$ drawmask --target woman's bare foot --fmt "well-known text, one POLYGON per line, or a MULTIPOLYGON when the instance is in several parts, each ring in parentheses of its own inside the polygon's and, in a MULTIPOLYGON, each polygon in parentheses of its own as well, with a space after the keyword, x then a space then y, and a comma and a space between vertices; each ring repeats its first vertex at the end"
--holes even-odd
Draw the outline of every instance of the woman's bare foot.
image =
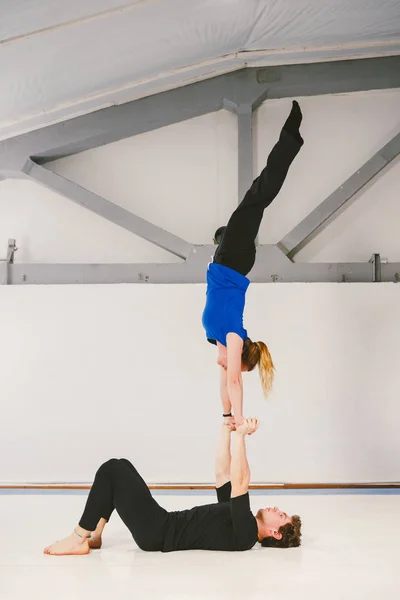
POLYGON ((101 535, 97 535, 95 534, 97 533, 93 532, 90 539, 88 541, 89 547, 92 549, 100 549, 102 545, 102 539, 101 535))
POLYGON ((87 555, 90 551, 89 542, 87 538, 80 538, 74 533, 60 541, 58 541, 44 549, 44 554, 55 555, 87 555))
POLYGON ((102 535, 104 528, 107 523, 107 519, 101 518, 98 523, 95 530, 91 533, 91 537, 89 540, 89 547, 93 549, 100 549, 102 545, 102 535))

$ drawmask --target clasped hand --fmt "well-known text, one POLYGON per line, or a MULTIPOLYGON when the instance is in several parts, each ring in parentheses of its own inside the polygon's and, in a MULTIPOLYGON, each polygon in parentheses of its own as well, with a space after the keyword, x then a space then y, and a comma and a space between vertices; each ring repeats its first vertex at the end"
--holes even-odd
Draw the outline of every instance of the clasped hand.
POLYGON ((243 418, 238 422, 236 421, 234 416, 230 417, 224 417, 224 425, 228 427, 232 433, 233 430, 242 435, 251 435, 258 429, 259 425, 259 421, 257 418, 243 419, 243 418))

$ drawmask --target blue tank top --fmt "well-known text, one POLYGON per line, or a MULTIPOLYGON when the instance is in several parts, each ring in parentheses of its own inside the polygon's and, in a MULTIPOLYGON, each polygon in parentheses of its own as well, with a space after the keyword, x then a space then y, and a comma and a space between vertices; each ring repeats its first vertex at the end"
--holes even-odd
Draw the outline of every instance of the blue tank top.
POLYGON ((214 343, 217 341, 226 347, 226 338, 227 334, 232 332, 238 334, 244 341, 247 337, 247 332, 243 327, 243 315, 245 303, 245 294, 250 283, 249 279, 231 268, 215 263, 210 263, 207 272, 207 280, 206 303, 202 318, 202 323, 205 330, 208 341, 214 343))

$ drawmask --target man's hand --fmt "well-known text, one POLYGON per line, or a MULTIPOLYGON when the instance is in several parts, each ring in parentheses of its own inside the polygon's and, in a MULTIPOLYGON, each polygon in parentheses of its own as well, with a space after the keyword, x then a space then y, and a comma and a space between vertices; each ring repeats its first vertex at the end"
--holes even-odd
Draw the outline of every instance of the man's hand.
POLYGON ((251 418, 253 419, 245 419, 243 423, 240 425, 236 427, 236 433, 243 436, 248 435, 252 435, 258 428, 259 424, 259 420, 255 418, 251 418))

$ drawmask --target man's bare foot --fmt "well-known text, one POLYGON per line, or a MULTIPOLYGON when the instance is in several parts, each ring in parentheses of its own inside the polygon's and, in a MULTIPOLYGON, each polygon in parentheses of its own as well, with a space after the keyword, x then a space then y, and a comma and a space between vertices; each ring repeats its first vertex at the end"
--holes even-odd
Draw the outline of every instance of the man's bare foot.
POLYGON ((87 555, 90 551, 89 543, 87 538, 80 538, 74 533, 60 541, 58 541, 44 549, 44 554, 55 555, 87 555))

